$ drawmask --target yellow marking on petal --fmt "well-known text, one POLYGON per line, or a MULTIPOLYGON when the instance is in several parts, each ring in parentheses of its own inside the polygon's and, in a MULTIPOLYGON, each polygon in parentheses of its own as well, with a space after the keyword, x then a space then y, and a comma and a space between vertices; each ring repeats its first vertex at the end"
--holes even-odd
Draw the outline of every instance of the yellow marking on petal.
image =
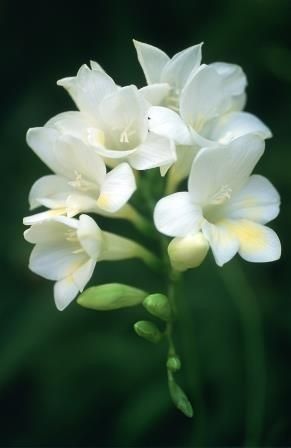
POLYGON ((245 250, 252 251, 257 252, 255 251, 260 251, 266 247, 267 243, 266 237, 261 226, 248 221, 241 220, 235 223, 228 225, 238 238, 240 242, 241 247, 245 250))
POLYGON ((107 208, 109 203, 109 199, 107 194, 101 193, 97 201, 97 206, 101 208, 107 208))

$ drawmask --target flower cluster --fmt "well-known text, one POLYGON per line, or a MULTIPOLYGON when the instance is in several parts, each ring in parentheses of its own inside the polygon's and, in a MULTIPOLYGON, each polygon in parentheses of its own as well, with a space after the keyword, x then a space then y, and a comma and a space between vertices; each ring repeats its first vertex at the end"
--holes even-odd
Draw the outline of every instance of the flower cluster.
POLYGON ((55 281, 54 296, 57 307, 62 310, 85 288, 98 261, 138 257, 151 265, 155 258, 138 243, 100 229, 96 222, 87 213, 130 220, 138 226, 143 219, 128 201, 140 186, 138 172, 159 168, 165 194, 155 205, 153 216, 155 228, 161 233, 172 238, 168 247, 168 253, 173 269, 180 271, 196 267, 202 262, 210 248, 219 267, 227 262, 237 253, 246 260, 254 262, 274 261, 280 257, 280 242, 275 232, 265 225, 278 215, 280 201, 278 193, 267 179, 251 173, 264 152, 265 140, 272 136, 268 127, 252 114, 243 111, 246 100, 247 77, 239 66, 227 63, 201 64, 201 44, 183 50, 170 59, 162 50, 147 44, 134 41, 138 59, 145 75, 147 85, 139 89, 133 85, 119 87, 97 62, 81 66, 76 76, 62 79, 57 84, 65 88, 75 103, 78 110, 61 113, 48 121, 44 126, 30 129, 27 134, 28 145, 53 173, 37 180, 31 188, 29 199, 31 210, 44 205, 47 210, 25 218, 23 222, 31 227, 24 233, 26 240, 35 245, 30 258, 30 269, 43 277, 55 281), (188 183, 187 191, 178 191, 186 179, 188 183))

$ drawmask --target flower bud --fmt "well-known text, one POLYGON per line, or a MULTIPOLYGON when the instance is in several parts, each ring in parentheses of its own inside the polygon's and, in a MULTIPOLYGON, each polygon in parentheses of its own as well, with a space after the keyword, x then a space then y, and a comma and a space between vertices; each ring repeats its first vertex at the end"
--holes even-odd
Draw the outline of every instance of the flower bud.
POLYGON ((161 332, 155 324, 149 321, 139 321, 134 324, 134 329, 138 336, 139 336, 153 343, 157 343, 161 340, 162 336, 161 332))
POLYGON ((165 295, 157 293, 156 294, 152 294, 147 297, 146 298, 143 302, 143 305, 148 312, 154 316, 159 318, 165 321, 169 321, 171 316, 171 310, 168 298, 165 295))
POLYGON ((104 310, 111 310, 134 306, 141 303, 148 294, 144 291, 124 284, 113 283, 96 286, 89 288, 80 295, 77 300, 78 304, 86 308, 103 311, 104 310))
POLYGON ((183 414, 190 418, 193 417, 193 409, 191 403, 182 389, 175 381, 171 372, 168 371, 168 381, 169 391, 174 404, 183 414))
POLYGON ((172 372, 177 372, 181 367, 181 362, 178 356, 170 356, 167 361, 167 369, 171 371, 172 372))
POLYGON ((201 232, 194 235, 188 235, 184 237, 177 237, 173 239, 170 243, 168 247, 168 252, 172 266, 178 271, 184 271, 190 268, 194 268, 199 266, 203 261, 207 254, 209 247, 209 243, 201 232))

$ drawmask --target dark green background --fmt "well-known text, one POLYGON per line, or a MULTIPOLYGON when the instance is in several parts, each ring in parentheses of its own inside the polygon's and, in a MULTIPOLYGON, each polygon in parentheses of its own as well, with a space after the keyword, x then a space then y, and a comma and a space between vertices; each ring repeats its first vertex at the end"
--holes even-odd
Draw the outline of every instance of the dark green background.
MULTIPOLYGON (((0 446, 220 446, 247 445, 270 446, 291 445, 290 368, 291 364, 290 243, 291 93, 291 2, 287 0, 157 1, 140 1, 52 2, 17 2, 2 0, 0 6, 1 90, 0 136, 2 169, 0 338, 0 446), (268 177, 280 191, 283 205, 280 216, 272 225, 282 239, 283 255, 279 262, 257 265, 236 259, 222 269, 215 265, 210 255, 199 269, 187 272, 178 307, 180 316, 175 339, 184 364, 179 379, 194 404, 194 417, 191 421, 178 413, 171 404, 168 396, 164 364, 167 347, 151 345, 135 336, 131 325, 146 314, 141 308, 104 313, 90 312, 73 303, 63 314, 57 311, 53 302, 51 283, 32 274, 26 267, 31 247, 22 238, 22 217, 28 214, 27 195, 32 182, 48 171, 25 144, 25 132, 30 127, 41 125, 54 114, 74 108, 68 95, 55 84, 57 79, 75 74, 79 66, 90 59, 96 59, 121 84, 137 83, 140 87, 144 81, 131 41, 132 37, 158 46, 171 54, 204 40, 204 62, 221 61, 238 63, 245 69, 249 81, 247 110, 256 114, 270 126, 274 134, 256 171, 268 177)), ((140 262, 98 264, 95 282, 122 281, 154 291, 164 289, 164 279, 149 273, 140 262)), ((129 224, 109 223, 103 220, 103 226, 138 239, 138 235, 129 224)))

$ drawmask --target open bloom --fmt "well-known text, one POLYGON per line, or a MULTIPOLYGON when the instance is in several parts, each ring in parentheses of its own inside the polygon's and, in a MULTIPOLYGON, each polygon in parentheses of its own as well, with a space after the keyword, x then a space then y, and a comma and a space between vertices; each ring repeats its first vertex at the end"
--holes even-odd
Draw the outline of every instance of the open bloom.
POLYGON ((251 134, 257 135, 264 139, 270 138, 272 134, 266 125, 254 115, 240 110, 244 104, 246 81, 245 76, 240 67, 231 64, 219 63, 208 65, 201 65, 193 75, 181 93, 179 107, 180 115, 171 110, 155 106, 149 110, 150 124, 150 129, 154 132, 161 135, 170 135, 177 145, 177 161, 171 170, 178 182, 187 176, 190 171, 191 163, 201 147, 217 146, 218 143, 224 145, 241 136, 251 134))
POLYGON ((131 167, 126 163, 122 163, 107 173, 105 164, 103 160, 92 147, 73 137, 61 135, 56 129, 43 127, 30 129, 27 135, 27 141, 29 145, 40 158, 55 174, 45 176, 36 181, 32 187, 29 196, 31 209, 44 205, 52 210, 28 219, 36 219, 54 215, 65 214, 70 217, 84 211, 115 213, 123 207, 136 189, 135 179, 131 167))
POLYGON ((112 166, 126 160, 132 167, 138 170, 143 170, 172 164, 176 160, 175 145, 167 136, 158 135, 150 131, 148 125, 148 114, 149 104, 135 86, 118 87, 110 77, 99 69, 93 68, 83 65, 78 72, 77 77, 64 78, 57 83, 67 89, 80 111, 62 113, 53 118, 45 126, 58 129, 62 134, 75 136, 95 148, 99 155, 106 158, 106 162, 112 166))
POLYGON ((30 257, 29 267, 35 273, 47 279, 55 281, 54 290, 54 297, 56 305, 59 310, 66 308, 77 295, 82 292, 92 275, 97 262, 104 260, 119 260, 136 257, 148 256, 139 245, 130 240, 101 230, 93 219, 86 215, 81 215, 79 219, 71 218, 62 216, 51 218, 35 224, 23 233, 27 241, 35 245, 30 257))
POLYGON ((201 61, 201 50, 202 44, 192 46, 176 54, 170 59, 168 55, 158 48, 148 44, 133 40, 137 53, 138 59, 143 70, 148 86, 141 89, 142 94, 146 97, 151 104, 156 105, 162 104, 175 110, 179 110, 179 97, 182 90, 192 75, 196 72, 200 65, 201 61))
POLYGON ((281 249, 279 240, 275 232, 264 225, 278 216, 280 199, 276 190, 267 179, 259 175, 251 175, 252 170, 264 152, 264 142, 257 136, 247 135, 233 141, 227 145, 202 149, 194 160, 188 183, 188 192, 179 192, 168 196, 162 199, 157 203, 154 213, 154 219, 157 229, 166 235, 178 238, 195 235, 200 231, 211 247, 216 263, 220 266, 227 262, 238 252, 245 260, 255 262, 264 262, 276 260, 280 257, 281 249))

